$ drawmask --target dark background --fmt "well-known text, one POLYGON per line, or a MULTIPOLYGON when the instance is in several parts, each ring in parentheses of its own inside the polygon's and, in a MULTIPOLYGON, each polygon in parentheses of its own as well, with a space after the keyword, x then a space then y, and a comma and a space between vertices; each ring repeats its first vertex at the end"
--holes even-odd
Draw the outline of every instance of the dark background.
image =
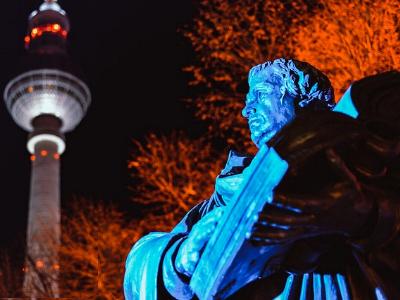
MULTIPOLYGON (((192 113, 182 101, 190 92, 187 87, 188 75, 181 71, 183 66, 190 64, 195 58, 188 42, 177 29, 190 24, 196 11, 194 3, 188 0, 159 1, 131 0, 114 1, 98 0, 60 0, 60 4, 69 16, 72 27, 69 37, 69 52, 73 59, 83 70, 92 93, 92 103, 87 115, 73 133, 67 134, 67 151, 62 155, 61 183, 63 204, 75 197, 83 196, 94 201, 107 201, 129 206, 130 193, 127 186, 132 183, 126 166, 132 150, 132 138, 142 140, 148 131, 166 133, 174 129, 198 128, 192 113)), ((2 143, 0 149, 0 246, 7 248, 18 241, 24 242, 29 194, 30 162, 26 148, 27 134, 15 124, 1 100, 0 107, 0 134, 2 143)), ((4 0, 1 7, 0 18, 1 37, 0 50, 0 88, 2 93, 20 57, 24 55, 24 38, 29 14, 43 2, 38 0, 4 0)))

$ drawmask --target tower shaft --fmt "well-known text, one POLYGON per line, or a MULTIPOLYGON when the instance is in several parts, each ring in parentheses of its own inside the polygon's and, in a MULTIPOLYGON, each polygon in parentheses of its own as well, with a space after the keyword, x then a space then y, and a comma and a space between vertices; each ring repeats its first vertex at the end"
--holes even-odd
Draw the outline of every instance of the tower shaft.
POLYGON ((24 290, 32 297, 48 296, 59 297, 58 278, 59 267, 58 256, 58 249, 60 245, 60 163, 58 149, 58 145, 51 141, 44 140, 36 143, 32 160, 30 195, 27 240, 27 258, 28 266, 24 283, 24 290))

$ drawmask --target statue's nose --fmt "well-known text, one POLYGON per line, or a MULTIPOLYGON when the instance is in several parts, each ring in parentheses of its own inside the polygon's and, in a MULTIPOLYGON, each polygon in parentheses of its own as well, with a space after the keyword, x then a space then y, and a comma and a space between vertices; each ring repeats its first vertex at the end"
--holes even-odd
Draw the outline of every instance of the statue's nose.
POLYGON ((252 106, 251 105, 247 105, 243 108, 242 113, 242 115, 243 117, 248 118, 251 114, 255 113, 256 109, 252 106))

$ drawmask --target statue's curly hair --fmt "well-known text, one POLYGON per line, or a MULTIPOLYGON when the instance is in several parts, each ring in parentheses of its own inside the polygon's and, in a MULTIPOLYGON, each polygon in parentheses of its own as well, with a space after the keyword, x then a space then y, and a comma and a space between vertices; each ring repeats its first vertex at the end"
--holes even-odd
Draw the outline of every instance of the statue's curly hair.
POLYGON ((273 83, 278 82, 283 83, 287 92, 294 98, 296 111, 305 108, 313 110, 332 110, 335 105, 333 88, 327 76, 317 69, 308 63, 292 59, 279 58, 272 61, 268 61, 253 67, 249 73, 249 84, 253 78, 261 73, 267 68, 272 70, 274 78, 268 78, 267 80, 273 83))

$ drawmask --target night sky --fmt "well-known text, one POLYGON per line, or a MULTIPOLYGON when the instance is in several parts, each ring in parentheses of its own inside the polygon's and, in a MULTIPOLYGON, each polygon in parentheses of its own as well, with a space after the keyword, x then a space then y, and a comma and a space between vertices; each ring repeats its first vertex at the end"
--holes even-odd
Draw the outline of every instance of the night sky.
MULTIPOLYGON (((87 115, 75 130, 67 135, 67 149, 62 157, 61 182, 63 203, 78 195, 94 200, 128 204, 130 193, 127 186, 131 183, 127 166, 132 147, 132 138, 141 139, 149 132, 167 133, 174 129, 192 128, 195 124, 192 114, 182 101, 190 92, 187 87, 188 75, 181 71, 182 67, 189 64, 194 58, 190 45, 176 29, 190 23, 196 11, 192 1, 184 0, 164 1, 127 0, 117 1, 95 0, 59 0, 60 4, 69 16, 72 28, 69 37, 69 52, 74 61, 82 68, 92 93, 92 103, 87 115)), ((0 150, 1 195, 0 200, 0 245, 7 247, 16 241, 24 240, 26 225, 29 194, 30 162, 26 148, 27 134, 15 124, 1 100, 0 111, 0 135, 2 139, 0 150)), ((1 10, 0 77, 1 95, 10 78, 15 65, 24 54, 23 39, 26 33, 28 15, 42 3, 38 0, 3 0, 1 10)))

